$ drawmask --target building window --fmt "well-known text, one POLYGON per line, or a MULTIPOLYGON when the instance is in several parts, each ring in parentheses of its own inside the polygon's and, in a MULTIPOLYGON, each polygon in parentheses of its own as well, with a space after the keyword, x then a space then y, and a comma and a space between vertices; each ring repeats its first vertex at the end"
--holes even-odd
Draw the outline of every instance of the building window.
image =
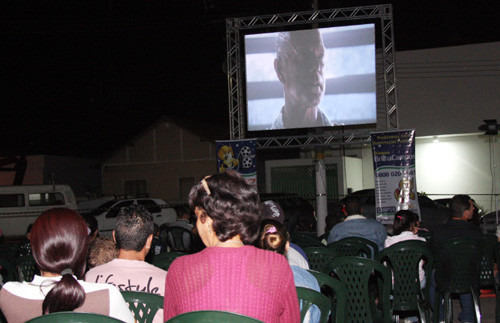
POLYGON ((191 189, 194 185, 195 181, 194 177, 182 177, 184 178, 179 178, 179 200, 182 201, 187 201, 188 199, 189 193, 191 189))
POLYGON ((145 180, 128 180, 130 181, 125 181, 125 187, 124 191, 127 196, 136 197, 149 197, 148 191, 147 188, 147 181, 145 180))

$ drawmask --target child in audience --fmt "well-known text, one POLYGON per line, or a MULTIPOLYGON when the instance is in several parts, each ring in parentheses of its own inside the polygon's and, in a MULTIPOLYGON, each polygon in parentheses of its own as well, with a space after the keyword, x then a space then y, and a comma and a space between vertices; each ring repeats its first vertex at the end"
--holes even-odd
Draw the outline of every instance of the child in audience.
MULTIPOLYGON (((394 215, 393 230, 393 236, 388 236, 385 241, 385 248, 402 241, 411 240, 417 240, 426 241, 424 238, 417 235, 419 223, 417 214, 411 211, 407 210, 400 210, 394 215)), ((423 267, 423 261, 420 261, 419 266, 419 276, 421 288, 425 287, 425 273, 423 267)))

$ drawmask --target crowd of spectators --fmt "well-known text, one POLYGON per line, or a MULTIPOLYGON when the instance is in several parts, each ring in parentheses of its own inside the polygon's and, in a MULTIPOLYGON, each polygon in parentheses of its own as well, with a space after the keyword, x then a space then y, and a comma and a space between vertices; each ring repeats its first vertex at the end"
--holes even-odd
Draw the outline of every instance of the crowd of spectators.
MULTIPOLYGON (((260 202, 256 187, 250 184, 236 172, 228 171, 206 177, 193 187, 189 195, 189 208, 177 208, 178 220, 170 226, 183 228, 200 238, 205 246, 201 251, 177 258, 166 271, 151 264, 152 258, 167 251, 167 245, 160 239, 159 230, 150 213, 142 206, 134 205, 120 209, 112 237, 100 237, 95 219, 83 217, 76 212, 65 208, 55 208, 42 213, 28 230, 19 252, 33 255, 40 272, 31 282, 8 282, 0 291, 0 309, 8 322, 22 322, 39 315, 62 311, 86 311, 111 316, 126 322, 133 322, 134 318, 120 292, 130 290, 157 294, 164 297, 164 308, 155 315, 154 322, 163 322, 182 313, 200 310, 219 310, 239 313, 267 322, 300 322, 300 308, 295 287, 303 287, 320 291, 318 281, 310 272, 307 256, 303 249, 290 241, 290 234, 284 225, 285 213, 278 203, 271 201, 260 202)), ((374 242, 379 250, 405 240, 426 240, 419 233, 419 219, 417 214, 407 210, 398 211, 394 216, 393 231, 390 236, 381 222, 363 216, 362 206, 357 199, 348 197, 340 202, 339 217, 327 217, 327 231, 317 239, 326 245, 347 237, 361 237, 374 242)), ((432 230, 430 248, 435 251, 444 242, 456 237, 465 237, 482 242, 482 236, 478 227, 471 222, 475 206, 468 195, 456 195, 451 202, 452 220, 432 230)), ((472 298, 470 294, 461 294, 462 312, 459 317, 461 322, 474 322, 472 298)), ((419 265, 419 278, 422 289, 428 279, 434 287, 434 276, 426 277, 422 260, 419 265)), ((310 322, 319 322, 319 310, 313 307, 307 315, 310 322)))

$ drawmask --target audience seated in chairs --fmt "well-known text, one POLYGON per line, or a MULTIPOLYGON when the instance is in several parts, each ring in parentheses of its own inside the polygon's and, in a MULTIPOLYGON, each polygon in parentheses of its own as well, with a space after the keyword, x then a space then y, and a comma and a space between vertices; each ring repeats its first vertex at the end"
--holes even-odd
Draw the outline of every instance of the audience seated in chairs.
MULTIPOLYGON (((394 215, 393 230, 393 236, 388 237, 385 241, 385 246, 386 248, 396 243, 403 241, 411 240, 415 240, 426 241, 425 239, 417 235, 419 223, 417 214, 411 211, 407 210, 400 210, 394 215)), ((425 288, 424 287, 426 283, 425 273, 423 267, 423 260, 419 264, 419 276, 421 288, 425 288)))
POLYGON ((34 223, 31 233, 31 240, 33 255, 42 275, 36 275, 32 282, 10 282, 4 285, 0 292, 0 308, 8 322, 23 322, 32 318, 45 314, 64 311, 81 311, 101 314, 113 317, 126 322, 134 322, 133 316, 118 289, 112 285, 89 283, 78 279, 84 275, 88 245, 87 227, 82 217, 75 211, 64 208, 55 208, 43 212, 34 223))
POLYGON ((90 243, 87 260, 87 265, 88 269, 105 264, 118 257, 119 252, 113 239, 108 237, 98 236, 93 239, 90 243))
MULTIPOLYGON (((260 212, 263 219, 273 219, 277 221, 283 225, 284 221, 285 214, 283 210, 279 204, 272 200, 268 200, 260 203, 260 212)), ((306 270, 309 270, 309 265, 306 253, 305 253, 301 247, 291 242, 288 243, 290 247, 286 255, 288 261, 290 265, 298 266, 306 270)))
MULTIPOLYGON (((258 245, 261 249, 272 251, 285 256, 290 249, 289 234, 284 226, 278 221, 271 219, 264 219, 261 223, 261 229, 258 241, 258 245)), ((302 287, 314 290, 318 292, 321 292, 318 282, 314 276, 305 269, 291 264, 295 285, 297 287, 302 287)), ((320 317, 320 313, 316 307, 312 307, 311 316, 309 322, 319 322, 320 317)))
POLYGON ((258 236, 261 217, 259 211, 259 198, 256 187, 233 170, 206 177, 191 189, 189 196, 190 207, 194 209, 197 219, 196 228, 206 248, 200 252, 177 258, 169 268, 165 288, 164 321, 183 313, 202 310, 210 310, 229 311, 249 316, 265 322, 299 322, 300 318, 299 304, 293 278, 293 273, 285 258, 278 254, 259 249, 251 245, 258 236))
POLYGON ((372 241, 376 243, 379 250, 383 250, 387 233, 385 228, 379 221, 372 219, 368 219, 362 215, 362 206, 356 198, 352 197, 346 197, 342 202, 341 210, 346 217, 343 222, 335 225, 331 230, 327 240, 328 244, 342 239, 343 238, 353 236, 361 237, 372 241))
MULTIPOLYGON (((432 232, 431 241, 431 248, 435 255, 436 261, 439 261, 439 248, 444 242, 449 241, 455 238, 465 238, 477 241, 482 244, 482 235, 480 229, 475 225, 469 222, 473 217, 474 211, 474 206, 471 198, 467 195, 455 195, 452 199, 450 207, 452 212, 452 219, 446 223, 435 227, 432 232)), ((474 322, 474 307, 471 293, 459 294, 462 311, 458 317, 461 322, 474 322)), ((444 273, 440 276, 443 277, 443 283, 446 284, 446 279, 450 280, 448 273, 444 273)), ((472 276, 473 280, 479 279, 479 273, 477 278, 472 276)), ((444 318, 441 311, 441 315, 440 319, 444 318)), ((435 294, 432 293, 431 299, 435 294)), ((434 287, 434 278, 432 281, 434 287)), ((431 286, 431 292, 434 290, 431 286)), ((435 304, 433 299, 432 304, 435 304)), ((477 255, 479 260, 479 255, 477 255)))
POLYGON ((168 251, 167 249, 167 245, 160 237, 160 230, 159 226, 155 223, 154 222, 154 227, 153 238, 150 250, 146 257, 145 261, 149 263, 153 263, 155 256, 157 256, 168 251))
MULTIPOLYGON (((153 218, 149 212, 141 205, 130 205, 132 206, 122 208, 117 216, 116 227, 112 234, 119 252, 118 258, 89 270, 85 276, 85 280, 89 282, 107 283, 115 285, 122 291, 138 291, 157 294, 164 296, 165 279, 167 272, 159 268, 145 262, 145 258, 150 249, 153 237, 153 218)), ((162 313, 158 313, 155 317, 155 322, 162 322, 162 313)))

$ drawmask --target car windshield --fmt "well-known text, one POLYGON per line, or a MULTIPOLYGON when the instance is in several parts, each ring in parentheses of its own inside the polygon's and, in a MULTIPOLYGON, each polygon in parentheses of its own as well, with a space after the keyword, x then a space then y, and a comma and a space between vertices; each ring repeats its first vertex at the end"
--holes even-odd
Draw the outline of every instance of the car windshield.
POLYGON ((105 202, 87 214, 90 215, 98 215, 110 208, 112 205, 116 203, 116 200, 112 200, 105 202))

